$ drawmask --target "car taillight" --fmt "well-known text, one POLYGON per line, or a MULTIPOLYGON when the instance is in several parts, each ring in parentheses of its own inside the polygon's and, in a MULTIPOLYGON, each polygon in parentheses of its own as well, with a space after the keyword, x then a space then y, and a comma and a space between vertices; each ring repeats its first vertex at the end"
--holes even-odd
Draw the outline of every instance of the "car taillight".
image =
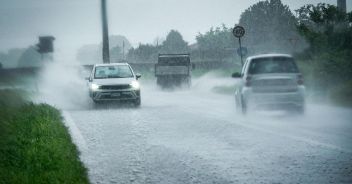
POLYGON ((251 85, 251 77, 249 76, 247 76, 245 80, 245 86, 250 87, 251 85))
POLYGON ((304 83, 303 77, 300 73, 300 75, 298 75, 297 80, 297 84, 299 85, 303 85, 304 83))

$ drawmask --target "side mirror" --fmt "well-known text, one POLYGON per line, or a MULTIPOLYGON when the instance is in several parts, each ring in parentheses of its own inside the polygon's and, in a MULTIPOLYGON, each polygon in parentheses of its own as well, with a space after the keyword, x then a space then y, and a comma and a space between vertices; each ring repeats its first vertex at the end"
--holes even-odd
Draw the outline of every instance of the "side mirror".
POLYGON ((136 76, 137 81, 140 77, 141 79, 141 74, 137 73, 136 76))
POLYGON ((232 74, 232 78, 241 78, 241 74, 237 72, 232 74))
POLYGON ((192 70, 195 70, 196 66, 195 67, 195 63, 192 63, 192 70))
POLYGON ((85 81, 86 80, 90 82, 92 82, 92 78, 88 77, 85 77, 85 81))

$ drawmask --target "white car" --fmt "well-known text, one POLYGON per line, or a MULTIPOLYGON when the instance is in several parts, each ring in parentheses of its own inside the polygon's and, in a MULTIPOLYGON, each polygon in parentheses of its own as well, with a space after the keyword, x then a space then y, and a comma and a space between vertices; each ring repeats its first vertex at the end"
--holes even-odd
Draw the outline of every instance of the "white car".
POLYGON ((284 54, 266 54, 264 55, 259 55, 248 58, 243 66, 241 74, 235 73, 231 76, 234 78, 239 78, 240 81, 235 91, 236 106, 238 110, 244 114, 246 114, 248 110, 259 109, 279 109, 288 108, 296 110, 299 113, 304 113, 305 107, 305 87, 303 83, 303 77, 298 68, 292 56, 284 54))
POLYGON ((141 106, 141 98, 140 85, 138 79, 142 76, 139 74, 135 74, 132 69, 130 65, 126 63, 112 63, 110 64, 98 64, 94 65, 92 71, 88 80, 89 91, 89 95, 95 103, 107 101, 131 101, 137 106, 141 106))

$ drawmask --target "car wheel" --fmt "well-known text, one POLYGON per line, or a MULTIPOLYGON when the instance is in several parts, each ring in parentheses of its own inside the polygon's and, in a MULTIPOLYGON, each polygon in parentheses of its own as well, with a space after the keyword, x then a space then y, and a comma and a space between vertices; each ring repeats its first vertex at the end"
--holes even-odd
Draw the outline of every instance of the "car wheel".
POLYGON ((304 105, 302 106, 295 107, 297 108, 295 109, 297 114, 301 115, 305 114, 305 106, 304 105))
POLYGON ((138 98, 134 101, 135 108, 136 107, 140 107, 141 105, 141 97, 140 97, 138 98))
POLYGON ((100 105, 99 101, 95 100, 92 100, 92 108, 95 109, 99 108, 99 104, 100 105))
POLYGON ((248 107, 247 104, 243 98, 241 96, 241 111, 243 115, 246 115, 248 111, 248 107))

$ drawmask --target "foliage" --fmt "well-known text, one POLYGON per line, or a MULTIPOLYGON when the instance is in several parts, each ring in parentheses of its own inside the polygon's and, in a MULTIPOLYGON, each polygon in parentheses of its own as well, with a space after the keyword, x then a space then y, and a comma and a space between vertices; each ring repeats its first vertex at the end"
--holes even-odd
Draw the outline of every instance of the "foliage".
POLYGON ((339 105, 348 106, 352 106, 352 80, 338 86, 331 91, 330 96, 330 97, 333 101, 334 102, 339 105))
POLYGON ((116 46, 110 49, 110 61, 112 62, 116 62, 120 61, 124 59, 123 53, 121 47, 117 46, 116 46))
POLYGON ((2 63, 4 68, 14 68, 18 66, 18 61, 22 55, 25 51, 27 49, 17 48, 13 48, 15 49, 11 49, 6 53, 0 53, 0 59, 2 63))
POLYGON ((38 67, 42 65, 41 58, 40 54, 39 54, 34 46, 31 46, 26 49, 18 60, 18 67, 38 67))
POLYGON ((310 45, 310 51, 316 54, 328 51, 328 52, 332 52, 347 49, 352 49, 352 32, 350 24, 352 23, 352 21, 350 17, 352 13, 347 14, 339 10, 336 6, 321 3, 315 6, 310 4, 302 7, 296 11, 298 14, 298 29, 301 35, 302 35, 306 38, 310 45))
POLYGON ((22 92, 6 90, 0 92, 1 99, 0 100, 0 183, 88 183, 87 172, 80 161, 78 156, 78 152, 69 135, 67 129, 62 122, 62 118, 59 111, 48 105, 43 104, 37 105, 29 103, 24 100, 22 92))
POLYGON ((149 44, 140 44, 136 49, 132 48, 129 51, 127 55, 127 60, 129 61, 148 62, 156 62, 157 60, 158 53, 160 49, 160 47, 151 45, 149 44))
POLYGON ((138 44, 140 45, 136 48, 131 48, 128 53, 127 55, 127 59, 128 61, 139 62, 156 62, 157 60, 158 54, 163 53, 172 54, 187 53, 189 52, 188 43, 184 41, 182 36, 179 32, 175 30, 171 30, 168 34, 165 41, 160 45, 142 44, 138 44))
POLYGON ((233 51, 235 47, 238 47, 232 34, 232 30, 223 24, 222 27, 211 28, 209 31, 204 34, 199 33, 196 38, 198 48, 192 53, 193 57, 197 57, 201 59, 222 60, 222 59, 227 57, 231 57, 234 55, 234 51, 233 51))
POLYGON ((293 53, 301 51, 304 46, 304 41, 297 32, 296 25, 296 19, 290 10, 288 6, 282 4, 281 0, 268 0, 264 1, 261 1, 253 5, 242 13, 240 18, 239 25, 243 26, 246 30, 246 34, 243 38, 243 43, 249 46, 250 50, 256 53, 276 52, 293 53))
POLYGON ((297 26, 300 33, 306 39, 310 46, 305 52, 301 54, 301 59, 305 60, 310 63, 312 68, 311 70, 318 88, 324 91, 329 91, 336 95, 332 95, 335 100, 342 101, 338 99, 350 99, 348 91, 349 91, 351 86, 348 81, 352 81, 352 64, 351 60, 352 56, 352 22, 351 17, 352 13, 346 13, 339 10, 336 6, 321 3, 316 5, 312 5, 310 4, 302 7, 296 11, 298 15, 298 24, 297 26))
POLYGON ((187 53, 189 52, 188 43, 184 41, 182 35, 176 30, 171 30, 168 34, 165 41, 162 43, 161 52, 163 53, 172 54, 187 53))

